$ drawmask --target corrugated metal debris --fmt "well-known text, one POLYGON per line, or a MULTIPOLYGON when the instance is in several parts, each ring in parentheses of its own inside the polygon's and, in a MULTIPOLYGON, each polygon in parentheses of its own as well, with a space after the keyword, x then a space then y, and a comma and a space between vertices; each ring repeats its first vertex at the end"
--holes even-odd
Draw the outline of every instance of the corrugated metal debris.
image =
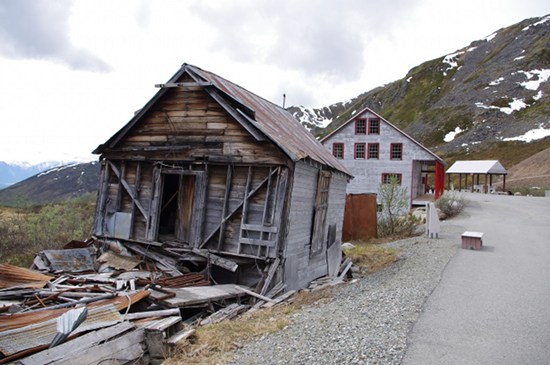
MULTIPOLYGON (((232 318, 246 311, 253 311, 292 300, 293 291, 284 293, 285 286, 278 282, 267 293, 261 292, 266 285, 256 288, 229 283, 219 284, 212 282, 210 271, 213 266, 230 271, 238 263, 199 251, 181 253, 175 246, 160 247, 133 242, 91 239, 85 247, 43 251, 36 256, 31 269, 0 263, 0 364, 14 362, 18 364, 84 363, 110 362, 117 363, 159 363, 170 354, 176 343, 192 337, 195 327, 232 318), (205 268, 194 272, 197 267, 205 268)), ((274 276, 267 269, 262 282, 271 281, 274 276)), ((271 266, 276 267, 280 264, 275 259, 271 266)))

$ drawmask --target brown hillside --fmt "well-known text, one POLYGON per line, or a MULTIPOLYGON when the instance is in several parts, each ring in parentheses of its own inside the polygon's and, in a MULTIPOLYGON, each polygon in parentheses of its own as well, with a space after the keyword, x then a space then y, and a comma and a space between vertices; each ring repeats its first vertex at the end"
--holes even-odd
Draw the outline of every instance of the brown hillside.
POLYGON ((507 187, 513 188, 522 187, 531 187, 536 186, 541 187, 550 188, 550 148, 543 150, 515 165, 508 170, 509 174, 506 180, 507 187))

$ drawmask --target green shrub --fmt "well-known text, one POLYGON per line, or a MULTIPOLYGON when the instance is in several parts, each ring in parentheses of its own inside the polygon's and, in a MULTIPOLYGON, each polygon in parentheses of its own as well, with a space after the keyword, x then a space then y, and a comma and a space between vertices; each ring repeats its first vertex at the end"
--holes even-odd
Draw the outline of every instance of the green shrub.
POLYGON ((90 237, 94 213, 95 197, 92 193, 81 197, 67 200, 63 202, 36 207, 23 206, 16 209, 15 213, 0 220, 0 262, 7 262, 22 266, 29 266, 35 254, 42 250, 49 249, 58 249, 71 240, 84 240, 90 237))
POLYGON ((409 199, 406 187, 401 186, 396 176, 391 176, 389 184, 381 184, 378 189, 378 201, 380 204, 380 210, 377 219, 377 229, 378 237, 383 237, 396 235, 401 236, 411 236, 413 233, 418 221, 408 210, 409 206, 409 199))
POLYGON ((460 192, 456 191, 446 191, 439 198, 436 202, 436 207, 442 211, 446 216, 448 218, 458 215, 464 208, 466 201, 464 197, 460 192))

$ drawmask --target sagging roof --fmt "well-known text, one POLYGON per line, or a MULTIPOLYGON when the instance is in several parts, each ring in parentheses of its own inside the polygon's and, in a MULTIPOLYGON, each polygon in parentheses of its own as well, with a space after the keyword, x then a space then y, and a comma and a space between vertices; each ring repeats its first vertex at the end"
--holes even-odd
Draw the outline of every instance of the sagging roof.
POLYGON ((456 173, 473 174, 493 174, 506 175, 507 171, 498 160, 472 160, 468 161, 457 161, 445 172, 448 174, 456 173))
POLYGON ((166 91, 168 87, 178 86, 177 81, 186 73, 212 97, 240 124, 255 138, 259 141, 268 139, 277 145, 288 157, 294 161, 310 159, 352 176, 350 172, 307 131, 289 112, 275 104, 213 73, 189 64, 183 64, 180 70, 165 84, 158 85, 161 89, 130 121, 130 122, 114 135, 105 143, 92 152, 98 155, 107 148, 113 148, 126 134, 146 113, 166 91))
POLYGON ((443 166, 447 166, 447 163, 441 158, 410 136, 371 109, 366 107, 357 113, 351 118, 345 122, 333 131, 321 139, 320 142, 322 142, 338 132, 339 130, 343 128, 348 124, 356 119, 357 117, 366 112, 369 112, 373 114, 378 118, 383 121, 388 125, 400 133, 405 137, 424 150, 434 158, 434 160, 439 161, 443 166))

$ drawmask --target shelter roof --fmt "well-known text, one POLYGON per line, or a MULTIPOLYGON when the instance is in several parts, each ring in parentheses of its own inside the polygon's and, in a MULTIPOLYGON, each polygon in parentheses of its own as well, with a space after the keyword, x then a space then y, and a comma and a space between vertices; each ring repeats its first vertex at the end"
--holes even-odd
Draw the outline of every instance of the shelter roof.
POLYGON ((493 174, 506 175, 507 171, 498 160, 472 160, 468 161, 457 161, 445 172, 448 174, 454 173, 477 174, 493 174))
POLYGON ((291 160, 296 161, 308 158, 352 176, 352 175, 331 153, 287 111, 283 108, 213 73, 189 64, 183 64, 179 71, 165 84, 160 84, 161 90, 136 114, 132 120, 104 144, 99 146, 93 153, 101 153, 106 148, 113 148, 123 137, 166 91, 168 87, 178 86, 178 81, 186 73, 212 97, 240 124, 258 141, 269 140, 276 144, 291 160))

